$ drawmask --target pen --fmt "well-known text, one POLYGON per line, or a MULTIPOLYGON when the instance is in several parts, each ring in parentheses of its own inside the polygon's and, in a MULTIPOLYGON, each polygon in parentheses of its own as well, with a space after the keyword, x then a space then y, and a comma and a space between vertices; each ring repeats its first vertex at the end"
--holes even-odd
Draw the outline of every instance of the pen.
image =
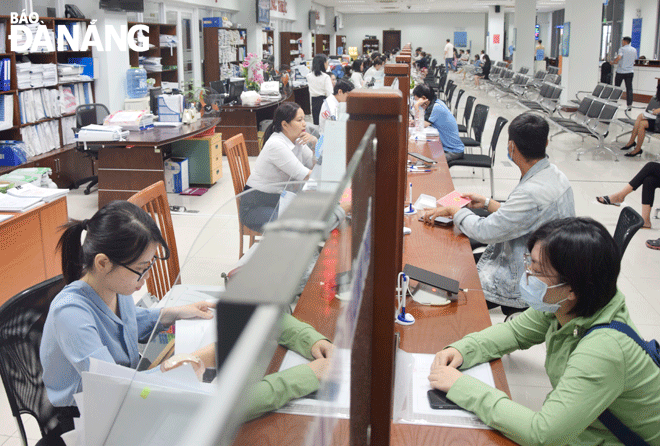
POLYGON ((422 170, 414 168, 409 168, 409 172, 430 172, 433 170, 429 169, 426 169, 422 170))
POLYGON ((412 187, 412 183, 409 183, 409 212, 413 213, 413 200, 412 187))

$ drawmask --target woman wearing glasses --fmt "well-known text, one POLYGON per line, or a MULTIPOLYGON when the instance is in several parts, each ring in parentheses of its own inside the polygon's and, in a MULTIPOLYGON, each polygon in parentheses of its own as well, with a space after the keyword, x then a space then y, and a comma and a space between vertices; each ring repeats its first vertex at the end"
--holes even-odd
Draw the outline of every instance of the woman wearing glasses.
POLYGON ((45 324, 40 351, 44 382, 50 401, 60 409, 62 426, 65 431, 73 428, 72 417, 78 416, 73 397, 81 388, 81 373, 88 370, 90 357, 136 369, 139 361, 138 341, 146 342, 160 317, 160 326, 167 327, 179 319, 197 318, 210 319, 214 316, 209 302, 200 302, 186 306, 160 309, 144 309, 135 306, 132 294, 142 288, 160 251, 169 258, 169 249, 154 221, 145 211, 127 201, 114 201, 100 210, 89 220, 68 222, 58 244, 62 254, 62 270, 67 285, 52 301, 45 324), (81 246, 82 231, 86 231, 84 242, 81 246))
MULTIPOLYGON (((486 423, 521 445, 540 444, 620 444, 612 432, 597 419, 606 409, 628 429, 646 442, 637 444, 660 444, 660 370, 648 354, 627 335, 612 328, 597 329, 585 336, 591 327, 616 321, 626 324, 636 331, 627 309, 624 296, 616 287, 621 262, 618 248, 609 233, 600 223, 588 218, 567 218, 546 223, 530 236, 528 246, 530 253, 525 260, 526 270, 520 281, 521 296, 531 307, 515 319, 466 336, 437 353, 429 378, 431 387, 446 392, 449 399, 480 417, 486 423), (544 342, 547 352, 545 367, 553 388, 546 398, 540 411, 536 412, 510 400, 506 394, 460 372, 465 369, 544 342)), ((626 433, 628 441, 632 434, 626 433)))

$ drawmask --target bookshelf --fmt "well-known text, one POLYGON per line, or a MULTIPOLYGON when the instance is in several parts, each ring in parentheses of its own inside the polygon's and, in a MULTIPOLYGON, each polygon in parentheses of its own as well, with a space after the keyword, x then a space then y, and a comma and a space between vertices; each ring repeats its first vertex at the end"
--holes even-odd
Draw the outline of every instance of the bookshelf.
POLYGON ((274 54, 274 30, 262 30, 262 59, 266 59, 274 54))
MULTIPOLYGON (((44 92, 59 89, 61 98, 63 89, 67 90, 71 85, 71 92, 75 91, 75 85, 89 84, 82 91, 87 90, 90 104, 94 102, 94 81, 61 82, 59 76, 57 84, 47 86, 18 88, 17 65, 25 57, 33 64, 91 63, 92 51, 74 51, 70 50, 58 51, 46 52, 34 53, 29 52, 21 53, 12 52, 9 39, 11 23, 8 16, 0 16, 0 23, 4 26, 5 34, 0 37, 5 42, 5 52, 0 55, 0 59, 10 59, 10 91, 0 91, 0 95, 13 98, 12 127, 0 131, 0 140, 22 140, 30 144, 27 132, 40 132, 48 125, 49 139, 53 148, 35 156, 29 157, 27 163, 14 167, 0 167, 0 175, 19 167, 52 167, 51 179, 60 187, 69 187, 76 180, 91 176, 92 172, 92 162, 75 150, 73 145, 65 143, 65 132, 69 132, 74 113, 59 113, 60 102, 53 102, 53 116, 31 119, 23 123, 21 121, 21 107, 18 99, 25 93, 34 94, 36 98, 44 92)), ((55 33, 59 25, 86 27, 90 23, 90 19, 77 19, 42 17, 39 21, 55 33)), ((44 143, 44 133, 38 133, 37 141, 44 143)), ((28 115, 24 114, 24 122, 28 115)), ((93 70, 88 72, 93 76, 93 70)))
POLYGON ((301 57, 301 58, 305 58, 302 49, 302 33, 294 32, 280 32, 280 64, 291 66, 294 59, 301 57))
POLYGON ((363 55, 365 55, 371 52, 375 51, 379 51, 379 40, 377 39, 364 39, 363 42, 363 55))
POLYGON ((162 81, 169 82, 178 82, 177 55, 178 47, 161 46, 161 35, 167 35, 176 36, 176 25, 170 24, 160 24, 148 23, 128 22, 128 29, 135 25, 143 25, 148 26, 149 50, 145 52, 136 52, 129 48, 129 60, 131 68, 140 66, 139 60, 139 56, 159 58, 162 66, 162 71, 151 71, 147 70, 147 78, 154 79, 154 86, 161 86, 162 81))
POLYGON ((339 48, 343 48, 342 55, 347 54, 348 54, 348 51, 346 41, 346 36, 344 35, 336 35, 336 54, 339 55, 339 48))
POLYGON ((326 34, 313 34, 314 44, 314 55, 319 54, 325 54, 327 57, 330 53, 330 35, 326 34))
POLYGON ((228 73, 223 74, 221 70, 228 65, 239 65, 247 56, 247 28, 227 28, 206 26, 203 28, 204 38, 204 82, 206 86, 210 82, 226 78, 228 73))

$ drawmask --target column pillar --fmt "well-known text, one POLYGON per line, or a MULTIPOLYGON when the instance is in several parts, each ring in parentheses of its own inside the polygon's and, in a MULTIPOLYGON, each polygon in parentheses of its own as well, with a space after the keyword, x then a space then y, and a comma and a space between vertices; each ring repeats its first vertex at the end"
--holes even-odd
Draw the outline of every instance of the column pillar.
POLYGON ((504 35, 504 6, 489 6, 488 21, 488 28, 487 47, 486 51, 492 62, 503 61, 504 35), (495 12, 497 8, 500 12, 495 12))
POLYGON ((536 11, 536 0, 515 0, 515 14, 514 19, 516 34, 515 50, 513 60, 513 68, 516 72, 523 66, 528 68, 533 72, 534 59, 535 37, 536 11))
POLYGON ((566 0, 565 9, 565 23, 570 23, 569 56, 562 58, 562 86, 564 86, 564 100, 574 98, 578 91, 591 91, 599 79, 599 57, 601 30, 602 0, 566 0))

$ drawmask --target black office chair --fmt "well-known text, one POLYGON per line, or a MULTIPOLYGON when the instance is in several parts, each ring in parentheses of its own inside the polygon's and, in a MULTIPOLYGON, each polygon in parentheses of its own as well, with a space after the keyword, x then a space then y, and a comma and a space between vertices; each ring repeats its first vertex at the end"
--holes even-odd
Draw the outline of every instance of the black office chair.
POLYGON ((459 133, 468 133, 471 116, 473 107, 477 97, 472 96, 468 96, 467 98, 463 116, 463 124, 458 124, 459 133))
POLYGON ((451 161, 447 164, 449 168, 456 166, 463 166, 477 168, 489 169, 490 175, 491 197, 492 199, 494 196, 494 174, 493 170, 495 158, 495 153, 499 137, 504 126, 507 124, 508 120, 502 117, 498 117, 495 126, 489 149, 489 153, 486 155, 478 154, 464 154, 464 158, 451 161))
MULTIPOLYGON (((76 107, 76 126, 73 130, 77 134, 82 127, 92 124, 103 124, 104 120, 110 113, 107 107, 103 104, 93 103, 76 107)), ((95 160, 98 160, 98 154, 101 146, 85 144, 78 142, 75 149, 95 160)), ((84 192, 85 195, 89 195, 92 187, 98 183, 98 174, 82 179, 75 182, 73 188, 76 189, 84 183, 89 182, 84 192)))
POLYGON ((25 429, 21 419, 21 414, 30 414, 37 420, 43 439, 37 444, 54 444, 52 439, 57 439, 62 432, 57 416, 57 412, 48 399, 42 377, 42 369, 39 352, 44 324, 51 302, 65 285, 63 276, 59 275, 32 287, 16 295, 0 307, 0 372, 12 413, 17 421, 24 444, 28 444, 25 429))
POLYGON ((456 102, 454 107, 454 111, 453 112, 454 118, 457 118, 458 109, 462 96, 465 92, 465 90, 461 89, 459 89, 457 96, 456 102))
POLYGON ((451 81, 448 81, 446 89, 446 98, 445 102, 449 110, 451 111, 451 104, 453 97, 454 92, 457 87, 456 84, 451 81))
POLYGON ((482 149, 481 145, 482 137, 486 122, 489 111, 489 107, 483 104, 477 104, 472 118, 471 131, 473 137, 461 137, 461 140, 466 148, 478 147, 482 149))
POLYGON ((625 251, 630 241, 638 230, 643 226, 644 221, 641 215, 630 206, 626 206, 621 211, 613 237, 616 244, 619 249, 621 258, 622 258, 625 251))

